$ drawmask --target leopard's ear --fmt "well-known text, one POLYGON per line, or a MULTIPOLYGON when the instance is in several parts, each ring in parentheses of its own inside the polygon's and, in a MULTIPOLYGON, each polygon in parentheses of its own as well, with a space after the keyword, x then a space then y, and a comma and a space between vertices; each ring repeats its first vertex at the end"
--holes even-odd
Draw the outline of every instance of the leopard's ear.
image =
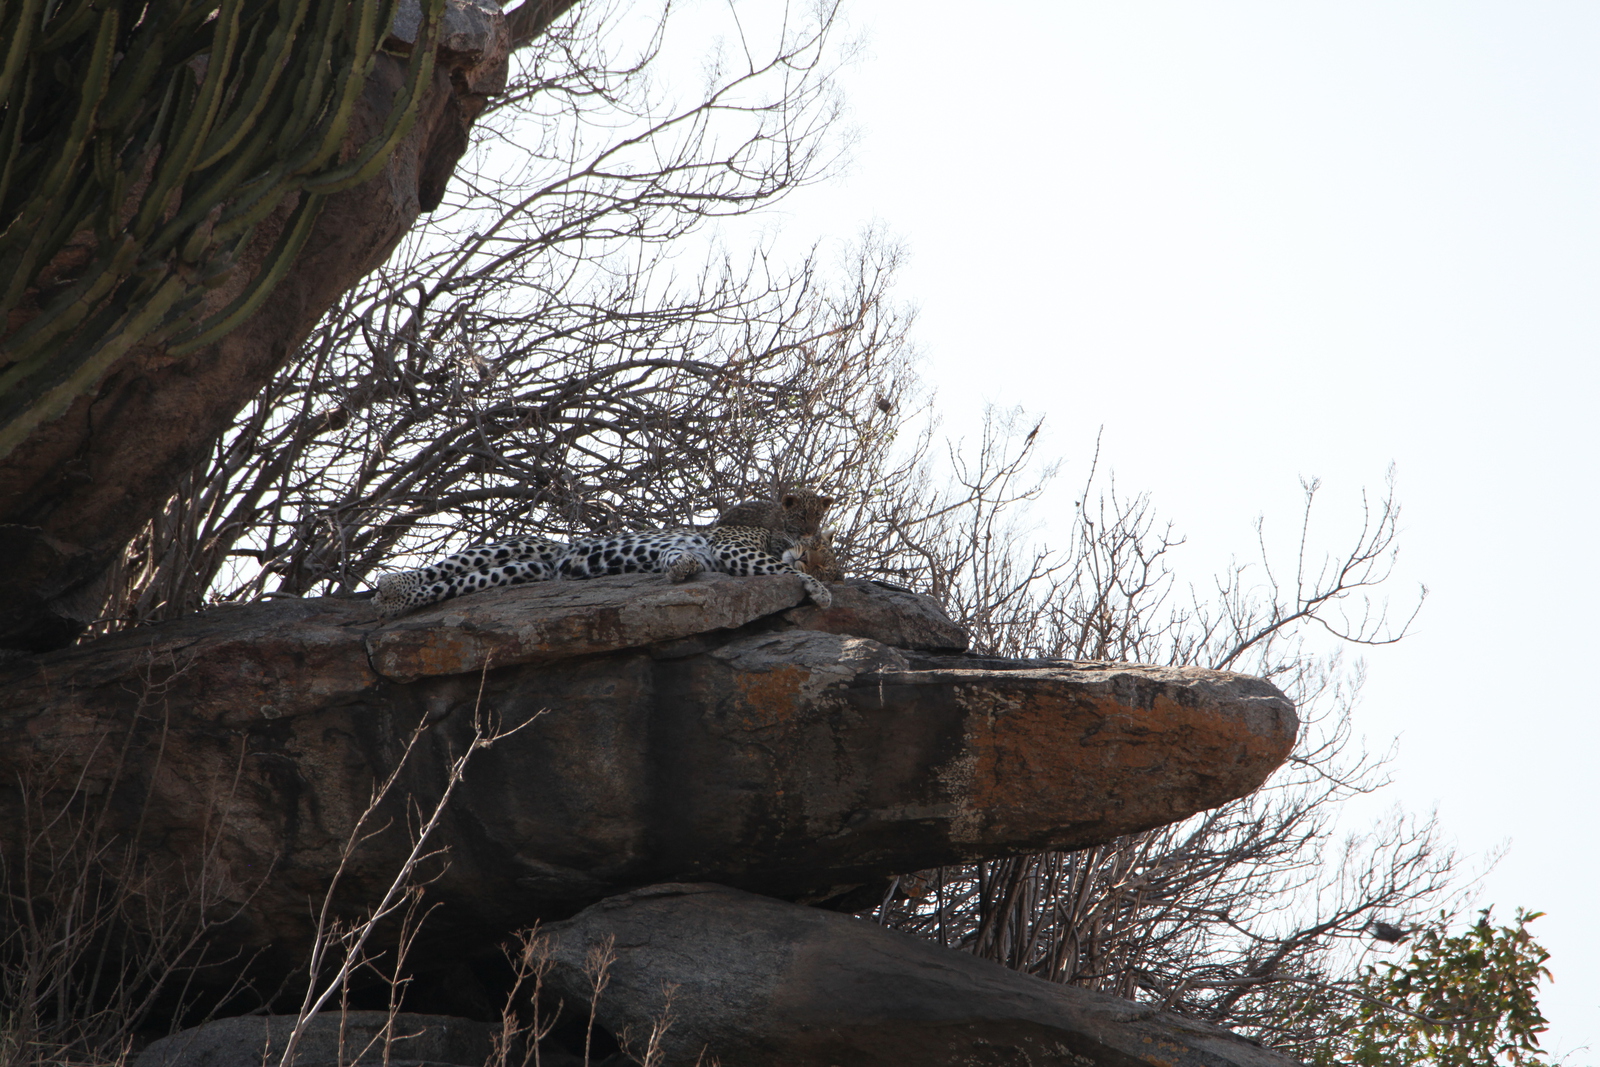
POLYGON ((834 498, 824 496, 819 498, 819 503, 824 507, 830 507, 836 502, 834 498))
POLYGON ((790 493, 783 496, 781 503, 782 507, 786 509, 791 509, 799 505, 800 501, 799 497, 795 494, 790 493))

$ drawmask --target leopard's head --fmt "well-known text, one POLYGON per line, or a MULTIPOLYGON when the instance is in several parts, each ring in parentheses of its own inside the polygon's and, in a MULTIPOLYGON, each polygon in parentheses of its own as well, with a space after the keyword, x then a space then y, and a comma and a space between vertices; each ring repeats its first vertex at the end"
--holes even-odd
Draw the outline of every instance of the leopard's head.
POLYGON ((822 520, 828 509, 834 502, 833 498, 807 491, 795 491, 784 494, 780 500, 779 529, 795 538, 815 536, 819 532, 822 520))
POLYGON ((397 571, 379 576, 375 584, 376 590, 373 602, 381 615, 386 617, 398 614, 410 606, 413 596, 421 586, 421 576, 415 571, 397 571))
POLYGON ((800 537, 783 555, 784 560, 809 575, 822 581, 833 582, 844 580, 844 573, 834 547, 832 530, 820 530, 817 534, 800 537))

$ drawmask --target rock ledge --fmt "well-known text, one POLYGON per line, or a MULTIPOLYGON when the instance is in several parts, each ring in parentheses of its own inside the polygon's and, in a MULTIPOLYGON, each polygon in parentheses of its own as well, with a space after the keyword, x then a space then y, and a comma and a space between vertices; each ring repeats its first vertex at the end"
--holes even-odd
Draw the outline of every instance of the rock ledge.
MULTIPOLYGON (((206 864, 238 913, 225 935, 269 972, 285 973, 310 942, 311 918, 375 784, 400 769, 387 832, 366 842, 350 862, 337 899, 353 910, 382 892, 409 846, 405 828, 442 795, 448 763, 470 743, 476 718, 518 730, 475 757, 438 830, 450 861, 428 890, 439 905, 412 956, 421 970, 493 948, 511 931, 656 882, 714 882, 790 900, 842 903, 904 871, 1046 848, 1079 848, 1178 820, 1253 791, 1287 755, 1299 726, 1292 705, 1266 681, 1223 672, 1104 663, 1009 661, 953 653, 965 640, 930 600, 861 583, 840 583, 830 612, 803 605, 797 579, 712 577, 676 586, 650 574, 483 591, 392 622, 378 619, 369 601, 339 598, 230 606, 31 659, 0 672, 0 770, 10 782, 49 771, 62 804, 73 790, 106 806, 109 829, 141 832, 149 868, 182 879, 206 864), (419 745, 402 764, 407 739, 421 726, 419 745)), ((20 848, 20 796, 0 791, 0 847, 20 848)))

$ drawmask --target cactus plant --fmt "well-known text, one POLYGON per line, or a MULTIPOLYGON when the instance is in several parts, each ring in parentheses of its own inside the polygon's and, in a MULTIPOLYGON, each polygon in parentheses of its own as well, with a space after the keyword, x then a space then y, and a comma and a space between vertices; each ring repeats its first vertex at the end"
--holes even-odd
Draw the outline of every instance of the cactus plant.
POLYGON ((351 115, 384 43, 399 0, 0 0, 0 458, 96 384, 117 359, 136 347, 159 346, 178 356, 212 342, 250 316, 282 277, 310 232, 323 198, 372 177, 415 120, 421 93, 429 83, 443 0, 422 0, 422 26, 386 125, 366 143, 347 147, 351 115), (241 251, 263 221, 282 209, 289 213, 267 258, 225 307, 213 308, 204 296, 232 278, 241 251))

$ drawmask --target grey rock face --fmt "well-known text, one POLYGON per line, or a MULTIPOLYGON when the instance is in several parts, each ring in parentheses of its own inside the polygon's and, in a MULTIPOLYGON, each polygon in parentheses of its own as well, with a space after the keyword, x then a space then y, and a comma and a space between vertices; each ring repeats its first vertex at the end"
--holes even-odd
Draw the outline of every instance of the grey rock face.
POLYGON ((834 601, 829 609, 821 609, 810 603, 802 603, 781 614, 774 622, 776 627, 859 635, 869 635, 886 644, 902 649, 952 653, 964 652, 968 646, 967 634, 953 623, 935 600, 924 595, 894 589, 865 580, 849 579, 830 585, 834 601))
MULTIPOLYGON (((486 0, 447 0, 435 47, 448 64, 466 74, 469 91, 474 94, 493 94, 504 90, 511 42, 504 18, 497 5, 486 0)), ((407 54, 417 41, 422 25, 422 6, 419 0, 401 0, 397 7, 386 44, 397 51, 407 54)))
POLYGON ((1293 1067, 1293 1062, 1230 1033, 1122 999, 1046 982, 846 915, 798 906, 716 885, 657 885, 604 901, 548 929, 557 963, 551 980, 571 998, 587 994, 582 967, 589 950, 611 940, 617 955, 597 1016, 610 1031, 642 1035, 667 1014, 664 1067, 689 1067, 705 1052, 726 1067, 928 1067, 1014 1064, 1032 1067, 1293 1067))
MULTIPOLYGON (((311 1018, 297 1046, 291 1067, 448 1067, 483 1067, 493 1054, 496 1028, 487 1023, 445 1016, 368 1011, 322 1014, 311 1018)), ((134 1060, 134 1067, 277 1067, 297 1020, 290 1015, 232 1017, 208 1023, 153 1042, 134 1060)))

